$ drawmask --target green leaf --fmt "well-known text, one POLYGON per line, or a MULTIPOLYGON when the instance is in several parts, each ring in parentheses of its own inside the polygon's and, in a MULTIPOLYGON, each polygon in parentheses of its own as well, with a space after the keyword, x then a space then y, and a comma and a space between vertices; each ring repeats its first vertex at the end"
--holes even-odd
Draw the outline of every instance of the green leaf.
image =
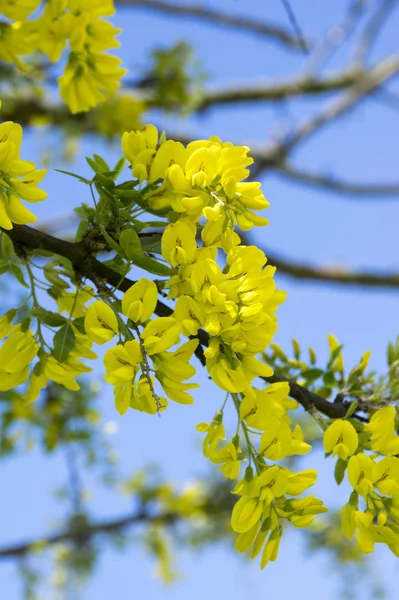
POLYGON ((99 183, 104 187, 107 189, 112 189, 116 186, 112 178, 107 176, 102 173, 97 172, 93 179, 94 182, 99 183))
POLYGON ((22 270, 20 267, 14 264, 11 264, 9 268, 9 269, 21 285, 22 285, 27 288, 29 288, 29 285, 25 282, 22 270))
POLYGON ((15 253, 13 244, 10 238, 7 234, 3 233, 1 237, 1 255, 4 261, 9 262, 14 258, 15 253))
POLYGON ((53 352, 54 357, 60 362, 64 362, 68 357, 74 348, 76 344, 76 338, 70 323, 68 321, 54 336, 53 341, 54 345, 53 352))
POLYGON ((66 318, 58 314, 40 307, 32 309, 31 314, 33 316, 46 325, 53 327, 59 327, 65 324, 66 318))
POLYGON ((390 342, 388 345, 387 351, 387 355, 388 365, 391 366, 395 360, 396 358, 396 353, 394 345, 390 342))
POLYGON ((81 176, 76 174, 69 171, 64 170, 60 169, 53 169, 56 171, 67 175, 75 178, 79 180, 83 183, 90 185, 92 182, 89 180, 81 176))
POLYGON ((88 229, 89 225, 89 221, 85 219, 81 220, 78 226, 75 237, 75 242, 78 242, 82 240, 86 233, 88 229))
POLYGON ((121 157, 116 163, 113 170, 116 174, 115 180, 116 179, 118 175, 122 172, 126 163, 126 161, 124 157, 121 157))
POLYGON ((134 265, 139 267, 153 274, 171 277, 174 272, 171 268, 151 258, 143 256, 144 257, 136 257, 134 260, 134 265))
POLYGON ((5 273, 9 270, 9 263, 2 260, 0 260, 0 275, 4 274, 5 273))
POLYGON ((337 485, 341 484, 344 478, 348 462, 343 460, 339 458, 336 463, 334 471, 334 475, 337 485))
POLYGON ((100 225, 101 232, 110 247, 116 251, 119 255, 124 255, 123 251, 117 242, 109 235, 104 227, 100 224, 99 227, 100 225))
POLYGON ((96 163, 104 169, 104 171, 110 171, 110 168, 108 164, 100 155, 93 153, 93 157, 94 157, 96 163))
POLYGON ((296 360, 299 360, 301 351, 300 346, 298 342, 294 337, 292 340, 294 355, 294 356, 296 360))
POLYGON ((134 229, 125 229, 121 234, 119 239, 119 243, 124 253, 128 260, 133 261, 144 256, 143 251, 139 237, 137 233, 134 229))
POLYGON ((328 368, 330 368, 341 353, 343 348, 343 345, 340 345, 331 352, 330 357, 328 363, 328 368))
POLYGON ((335 387, 336 385, 336 381, 333 373, 329 372, 328 372, 324 374, 323 379, 324 384, 329 387, 335 387))
POLYGON ((313 369, 307 369, 302 372, 302 376, 306 378, 309 382, 313 382, 324 375, 324 371, 321 369, 315 368, 311 368, 313 369))
POLYGON ((313 348, 310 347, 309 350, 309 359, 311 364, 314 365, 316 363, 317 359, 316 354, 313 348))
POLYGON ((86 331, 84 323, 85 323, 85 317, 82 316, 77 318, 72 321, 73 326, 78 330, 78 332, 83 334, 86 335, 86 331))
POLYGON ((357 400, 353 400, 350 404, 347 411, 345 415, 345 418, 349 419, 354 413, 356 410, 358 405, 358 401, 357 400))

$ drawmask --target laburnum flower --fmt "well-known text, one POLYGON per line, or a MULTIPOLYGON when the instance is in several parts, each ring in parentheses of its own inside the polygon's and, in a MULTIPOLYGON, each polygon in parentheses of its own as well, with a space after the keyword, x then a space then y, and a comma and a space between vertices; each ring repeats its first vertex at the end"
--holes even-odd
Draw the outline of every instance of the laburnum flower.
POLYGON ((135 323, 146 323, 153 314, 157 303, 158 295, 157 285, 153 281, 143 278, 142 278, 127 290, 122 299, 122 312, 125 315, 135 323))
POLYGON ((84 53, 71 53, 68 63, 62 76, 58 77, 58 82, 62 99, 66 102, 72 113, 85 112, 89 110, 104 100, 118 89, 121 77, 126 74, 126 70, 121 67, 122 61, 117 57, 103 53, 93 53, 88 54, 84 53))
POLYGON ((391 455, 399 454, 399 437, 395 435, 395 420, 396 412, 394 406, 390 405, 387 407, 377 410, 370 419, 370 422, 365 425, 364 430, 371 433, 371 449, 382 454, 391 455))
POLYGON ((15 0, 0 0, 0 13, 6 16, 7 18, 15 20, 23 20, 35 10, 40 4, 41 0, 18 0, 18 2, 15 0))
POLYGON ((237 445, 232 442, 227 442, 224 446, 219 449, 214 449, 208 453, 208 457, 211 462, 218 464, 222 464, 220 470, 226 478, 234 480, 238 477, 240 471, 241 461, 245 456, 237 445))
POLYGON ((361 552, 368 554, 374 552, 374 543, 383 543, 388 545, 393 552, 397 551, 397 532, 390 528, 385 522, 384 518, 375 520, 375 516, 372 510, 368 509, 364 512, 358 510, 357 506, 347 503, 341 511, 342 525, 343 535, 349 539, 352 539, 356 532, 356 538, 357 544, 361 552))
POLYGON ((137 340, 131 340, 124 344, 120 344, 108 350, 104 356, 104 364, 106 371, 105 380, 111 384, 116 385, 129 381, 134 380, 136 374, 138 370, 138 365, 143 359, 139 343, 137 340))
POLYGON ((60 313, 65 312, 70 316, 74 318, 78 318, 84 316, 87 311, 87 303, 92 300, 95 295, 94 291, 91 287, 88 286, 81 288, 77 291, 69 292, 63 289, 56 300, 58 309, 60 313))
POLYGON ((199 385, 194 383, 188 383, 184 381, 194 376, 196 372, 194 367, 189 362, 199 342, 198 340, 190 340, 184 344, 174 352, 163 352, 154 354, 152 358, 156 374, 156 378, 161 384, 164 391, 170 399, 182 404, 190 404, 194 401, 191 395, 187 391, 192 389, 199 388, 199 385))
MULTIPOLYGON (((117 385, 115 389, 115 405, 119 413, 124 414, 130 408, 151 414, 161 411, 166 409, 168 404, 166 398, 155 397, 147 378, 141 378, 138 382, 130 381, 117 385)), ((154 383, 153 377, 151 380, 153 387, 154 383)))
POLYGON ((22 22, 18 21, 13 23, 0 22, 0 58, 5 61, 12 63, 22 71, 27 71, 26 65, 21 61, 20 56, 32 53, 37 47, 35 44, 35 36, 34 31, 32 37, 32 26, 29 21, 22 22))
POLYGON ((196 237, 196 227, 194 223, 188 219, 180 219, 175 223, 167 226, 162 236, 161 245, 161 252, 165 259, 174 267, 181 265, 187 264, 193 261, 197 250, 196 237))
POLYGON ((144 329, 141 336, 143 341, 146 352, 150 355, 157 354, 166 351, 178 342, 181 328, 175 317, 159 317, 149 322, 144 329))
POLYGON ((358 453, 350 458, 348 464, 347 473, 348 479, 353 488, 360 494, 365 497, 371 492, 373 491, 373 484, 374 476, 373 476, 375 465, 371 457, 362 453, 358 453))
POLYGON ((327 453, 332 452, 333 456, 337 456, 343 460, 354 454, 358 446, 359 442, 357 433, 353 425, 349 421, 341 419, 337 419, 330 425, 324 433, 323 443, 325 452, 327 453))
POLYGON ((142 132, 126 132, 122 139, 122 150, 132 166, 132 174, 141 181, 162 182, 151 194, 149 202, 153 209, 160 210, 170 206, 175 212, 190 216, 195 221, 202 215, 215 223, 205 230, 203 239, 205 244, 219 244, 222 248, 226 226, 230 223, 238 224, 242 230, 252 229, 253 225, 265 225, 269 222, 262 216, 253 214, 252 210, 262 210, 269 206, 260 189, 260 183, 243 181, 249 176, 248 166, 254 161, 248 156, 249 148, 245 146, 235 146, 230 143, 223 143, 216 137, 189 143, 186 148, 179 142, 165 139, 163 134, 159 137, 157 129, 151 125, 142 132))
POLYGON ((10 390, 19 385, 24 383, 28 380, 30 373, 29 365, 33 361, 37 354, 39 347, 32 335, 30 331, 23 332, 18 330, 13 332, 3 343, 0 349, 0 391, 10 390))
POLYGON ((85 316, 84 324, 87 335, 91 340, 98 344, 103 344, 111 340, 118 332, 118 322, 115 314, 111 307, 102 301, 95 301, 89 306, 85 316))
POLYGON ((17 315, 15 310, 11 310, 5 314, 0 317, 0 340, 8 336, 15 330, 16 330, 17 326, 12 323, 13 318, 17 315))
POLYGON ((47 170, 37 170, 34 163, 19 159, 22 140, 22 127, 18 124, 9 121, 0 124, 0 227, 9 230, 13 229, 13 224, 26 224, 36 221, 36 216, 23 205, 21 199, 31 202, 43 201, 47 196, 46 192, 36 187, 46 174, 47 170))
POLYGON ((196 426, 197 431, 206 433, 203 443, 203 453, 205 457, 207 457, 214 452, 220 441, 225 439, 225 430, 222 421, 222 413, 218 412, 212 422, 208 424, 204 422, 200 423, 196 426))

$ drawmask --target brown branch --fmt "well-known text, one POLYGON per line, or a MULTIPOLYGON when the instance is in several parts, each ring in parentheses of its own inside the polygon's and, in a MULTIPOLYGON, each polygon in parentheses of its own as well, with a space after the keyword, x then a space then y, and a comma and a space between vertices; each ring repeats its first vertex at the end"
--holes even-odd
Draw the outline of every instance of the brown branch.
POLYGON ((326 284, 340 284, 351 287, 388 288, 395 289, 399 289, 399 272, 385 273, 378 273, 367 271, 349 271, 342 269, 329 269, 296 262, 282 258, 266 250, 265 251, 269 263, 277 268, 277 274, 288 276, 295 279, 310 282, 320 282, 326 284))
POLYGON ((344 89, 352 85, 368 72, 367 70, 352 69, 332 76, 321 79, 307 76, 274 84, 259 84, 251 86, 244 82, 231 88, 205 92, 202 100, 199 105, 199 110, 215 106, 243 103, 281 100, 285 98, 301 95, 317 95, 331 92, 332 91, 344 89))
POLYGON ((291 165, 287 164, 277 165, 272 169, 284 177, 288 179, 314 187, 323 188, 335 192, 352 196, 372 197, 381 196, 399 196, 399 183, 383 184, 369 183, 356 183, 347 181, 334 177, 317 173, 311 173, 298 169, 291 165))
MULTIPOLYGON (((45 250, 53 254, 62 256, 68 259, 77 272, 91 280, 97 286, 107 283, 113 286, 119 284, 120 291, 126 291, 134 282, 126 277, 120 284, 120 274, 116 272, 93 257, 83 242, 73 243, 65 241, 25 225, 15 225, 11 231, 1 230, 18 246, 33 250, 45 250)), ((332 404, 321 397, 289 380, 276 372, 272 377, 267 379, 269 382, 282 381, 288 381, 290 385, 290 395, 295 399, 308 411, 315 408, 324 414, 333 418, 344 415, 347 407, 346 402, 341 400, 332 404)), ((209 344, 209 336, 204 330, 200 330, 197 336, 200 341, 196 354, 200 361, 205 365, 204 350, 209 344)), ((160 316, 169 316, 173 310, 158 300, 155 313, 160 316)), ((282 270, 275 259, 271 258, 270 263, 282 270)), ((399 275, 395 284, 399 287, 399 275)), ((295 272, 295 277, 303 277, 295 272)), ((54 543, 58 540, 56 535, 54 543)))
POLYGON ((294 49, 301 49, 304 43, 308 48, 309 42, 305 40, 299 39, 291 34, 288 30, 277 24, 264 22, 243 16, 227 14, 216 10, 193 4, 175 4, 171 2, 163 0, 115 0, 115 5, 162 12, 175 15, 179 17, 205 21, 213 25, 234 28, 248 33, 261 35, 283 44, 294 49))
POLYGON ((302 124, 297 129, 287 140, 282 143, 282 148, 285 154, 296 146, 304 139, 308 139, 325 125, 342 116, 348 112, 361 100, 381 86, 385 82, 389 80, 399 72, 399 56, 395 55, 384 60, 375 67, 363 74, 353 85, 353 86, 344 92, 336 99, 326 105, 318 114, 302 124))
POLYGON ((338 394, 335 401, 331 402, 309 390, 301 386, 295 382, 276 372, 272 376, 264 379, 270 383, 288 382, 290 389, 289 395, 299 403, 307 412, 311 412, 316 409, 321 413, 333 419, 341 418, 345 416, 351 403, 350 401, 346 401, 338 394))
POLYGON ((379 36, 379 34, 389 17, 396 4, 396 0, 380 0, 376 8, 365 27, 363 33, 360 37, 355 49, 354 61, 360 65, 365 62, 379 36))
POLYGON ((73 526, 58 533, 40 538, 0 548, 0 559, 21 557, 37 549, 51 546, 68 541, 78 544, 84 542, 99 534, 123 530, 131 526, 140 524, 144 522, 151 523, 173 524, 180 517, 174 513, 167 513, 155 515, 150 515, 143 511, 140 512, 111 520, 106 520, 91 524, 82 522, 79 527, 73 526))
POLYGON ((299 125, 294 131, 265 150, 257 152, 258 163, 252 174, 253 178, 258 177, 265 169, 284 164, 286 156, 302 142, 308 139, 326 125, 346 114, 356 106, 359 102, 379 88, 382 84, 399 73, 399 54, 387 58, 358 78, 354 84, 339 95, 337 99, 327 103, 319 113, 299 125))

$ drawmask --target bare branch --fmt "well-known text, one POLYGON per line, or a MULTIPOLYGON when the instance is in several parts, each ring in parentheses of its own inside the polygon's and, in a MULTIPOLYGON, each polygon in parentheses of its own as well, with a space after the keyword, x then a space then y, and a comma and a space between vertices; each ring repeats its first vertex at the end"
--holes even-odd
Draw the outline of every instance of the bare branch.
POLYGON ((297 263, 293 261, 282 258, 267 250, 263 250, 268 258, 268 262, 277 268, 277 273, 281 275, 285 275, 298 280, 313 282, 318 281, 323 283, 338 284, 342 284, 349 287, 391 288, 395 289, 399 288, 399 272, 378 273, 370 271, 350 271, 343 269, 318 267, 302 263, 297 263))
POLYGON ((339 24, 331 28, 326 37, 319 45, 315 47, 309 58, 304 70, 305 74, 312 76, 323 66, 325 66, 328 61, 341 46, 348 40, 355 30, 361 16, 366 9, 367 3, 362 0, 351 0, 347 13, 339 24))
POLYGON ((399 71, 399 56, 394 55, 384 60, 375 67, 362 75, 353 85, 353 86, 341 94, 337 99, 330 102, 315 116, 302 124, 297 129, 282 145, 285 154, 304 139, 307 139, 325 125, 347 113, 366 96, 376 90, 383 83, 395 76, 399 71))
POLYGON ((303 77, 288 81, 284 81, 280 83, 264 85, 259 84, 251 86, 244 82, 238 86, 219 90, 205 92, 202 100, 199 106, 199 110, 219 105, 266 101, 275 101, 294 96, 303 95, 316 95, 346 88, 354 84, 360 77, 365 75, 368 71, 360 71, 356 68, 333 76, 321 79, 316 79, 312 77, 303 77))
POLYGON ((290 134, 281 140, 274 143, 271 147, 257 153, 258 162, 252 174, 253 179, 258 177, 261 172, 268 168, 283 164, 287 155, 303 141, 308 139, 326 125, 347 113, 368 95, 378 89, 382 84, 399 73, 399 55, 393 55, 365 73, 349 88, 332 101, 327 103, 321 111, 311 118, 301 124, 290 134))
POLYGON ((396 0, 380 0, 375 11, 371 16, 355 48, 354 59, 355 64, 362 65, 366 60, 378 38, 381 30, 391 13, 396 4, 396 0))
POLYGON ((294 11, 289 0, 280 0, 287 14, 289 20, 293 28, 296 33, 298 40, 306 55, 308 52, 308 48, 301 28, 297 19, 294 11))
POLYGON ((88 540, 99 534, 121 531, 131 526, 140 524, 144 522, 153 523, 172 524, 180 517, 176 514, 172 513, 167 513, 155 515, 149 515, 145 511, 141 511, 134 514, 110 520, 101 521, 91 524, 82 522, 79 528, 73 526, 59 533, 28 541, 0 548, 0 559, 21 557, 36 550, 46 548, 60 543, 69 542, 77 544, 87 543, 88 540))
MULTIPOLYGON (((293 35, 285 28, 275 23, 268 23, 242 16, 228 14, 201 6, 192 4, 175 4, 171 2, 163 0, 116 0, 115 3, 120 6, 136 7, 152 11, 155 10, 175 15, 179 17, 190 18, 198 20, 202 20, 214 25, 238 29, 253 34, 257 34, 271 39, 293 49, 301 50, 303 42, 293 35)), ((310 43, 305 40, 306 47, 310 43)))
POLYGON ((399 196, 399 182, 390 184, 386 183, 377 184, 375 183, 356 183, 347 181, 334 177, 317 173, 311 173, 294 167, 294 166, 287 164, 280 165, 276 165, 273 170, 284 177, 309 186, 326 189, 330 191, 350 196, 371 198, 380 196, 389 197, 394 197, 399 196))

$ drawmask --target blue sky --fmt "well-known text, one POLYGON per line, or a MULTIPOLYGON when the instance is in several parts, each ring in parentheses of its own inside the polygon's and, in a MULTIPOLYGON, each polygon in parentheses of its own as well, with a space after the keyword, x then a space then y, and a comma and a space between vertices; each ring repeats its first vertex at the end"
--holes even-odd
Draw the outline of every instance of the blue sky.
MULTIPOLYGON (((249 563, 234 554, 226 543, 198 554, 178 553, 178 566, 183 578, 172 588, 166 589, 152 575, 152 564, 139 545, 124 554, 105 548, 95 575, 84 590, 71 596, 75 600, 101 600, 114 596, 120 600, 129 600, 139 594, 154 600, 174 600, 228 597, 232 600, 243 600, 252 595, 259 598, 295 596, 296 600, 333 599, 339 597, 339 582, 325 554, 309 558, 299 532, 283 539, 279 560, 261 573, 257 562, 249 563)), ((272 174, 263 179, 265 193, 272 206, 266 211, 271 224, 256 233, 255 240, 279 254, 317 264, 355 268, 399 269, 397 254, 397 225, 399 218, 399 202, 394 199, 354 199, 294 185, 272 174)), ((346 365, 351 366, 367 348, 372 350, 372 367, 384 370, 386 343, 397 335, 397 292, 360 290, 295 282, 277 275, 279 286, 287 291, 289 297, 279 313, 279 330, 275 340, 287 349, 293 336, 305 346, 312 345, 323 359, 327 352, 327 334, 333 332, 345 346, 346 365)), ((165 46, 188 37, 210 78, 210 87, 281 80, 298 72, 305 59, 261 38, 138 10, 123 9, 119 11, 114 22, 123 27, 121 55, 132 71, 145 64, 148 51, 156 45, 165 46)), ((223 398, 201 373, 197 374, 202 386, 192 407, 174 405, 159 419, 132 412, 120 419, 113 407, 112 390, 104 386, 100 399, 105 420, 117 420, 120 429, 112 440, 118 451, 122 471, 126 474, 159 461, 166 476, 178 485, 207 472, 208 467, 201 455, 195 424, 212 418, 223 398)), ((399 136, 399 120, 396 113, 373 100, 368 100, 355 112, 326 129, 297 151, 294 163, 315 171, 332 172, 356 181, 394 181, 398 179, 397 140, 399 136)), ((63 514, 64 506, 53 499, 52 491, 66 480, 63 457, 57 455, 49 459, 36 450, 29 455, 1 463, 2 510, 0 514, 1 545, 43 533, 63 514)), ((308 99, 287 103, 284 114, 271 104, 212 110, 197 118, 168 122, 173 129, 197 138, 216 134, 226 140, 261 146, 280 127, 312 115, 317 103, 308 99)), ((50 171, 44 184, 50 195, 45 203, 34 206, 43 221, 68 213, 77 201, 90 201, 83 188, 74 180, 50 171)), ((328 32, 343 13, 346 3, 341 0, 303 0, 294 4, 297 17, 304 29, 317 37, 328 32)), ((210 0, 201 4, 272 20, 287 21, 280 1, 210 0)), ((346 490, 336 488, 330 465, 319 456, 315 459, 322 472, 315 493, 335 507, 346 499, 346 490)), ((105 490, 96 490, 89 506, 95 516, 102 517, 123 513, 129 509, 129 501, 116 498, 105 490)), ((373 565, 376 573, 387 582, 388 597, 393 599, 398 562, 384 549, 378 549, 373 565)), ((80 158, 95 151, 111 161, 119 156, 119 148, 88 139, 83 143, 75 165, 55 164, 57 168, 71 168, 84 174, 87 170, 80 158)), ((399 11, 394 11, 372 55, 373 61, 397 50, 399 11)), ((0 565, 0 597, 15 600, 23 597, 12 563, 0 565)), ((25 156, 39 162, 43 138, 31 133, 25 139, 25 156)), ((339 68, 347 59, 345 48, 328 65, 329 72, 339 68)))

